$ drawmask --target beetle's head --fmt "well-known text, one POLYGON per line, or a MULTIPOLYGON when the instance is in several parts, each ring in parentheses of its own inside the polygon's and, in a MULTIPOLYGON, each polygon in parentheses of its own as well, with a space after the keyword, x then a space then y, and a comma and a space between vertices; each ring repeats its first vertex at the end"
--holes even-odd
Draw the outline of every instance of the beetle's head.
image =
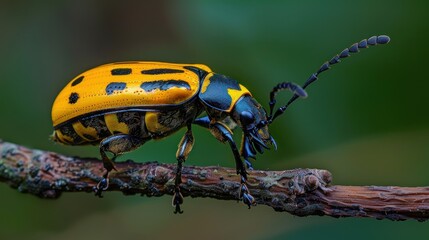
POLYGON ((252 97, 247 94, 240 99, 236 103, 232 112, 232 117, 242 129, 244 134, 243 145, 244 149, 248 152, 256 153, 255 149, 262 154, 263 148, 268 149, 268 145, 272 145, 277 149, 276 143, 273 138, 269 133, 268 124, 267 114, 264 108, 252 97))

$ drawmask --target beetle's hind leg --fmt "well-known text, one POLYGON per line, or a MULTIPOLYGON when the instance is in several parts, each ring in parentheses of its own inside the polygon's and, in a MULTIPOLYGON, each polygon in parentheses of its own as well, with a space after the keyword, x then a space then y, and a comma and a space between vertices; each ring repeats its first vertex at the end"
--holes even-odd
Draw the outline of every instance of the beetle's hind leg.
POLYGON ((178 149, 176 154, 177 162, 177 167, 175 181, 175 185, 174 194, 172 202, 173 207, 175 207, 175 209, 174 213, 183 213, 183 212, 180 207, 181 204, 183 204, 183 196, 181 193, 180 189, 180 185, 182 182, 181 178, 182 174, 182 165, 183 163, 187 158, 189 154, 192 149, 194 142, 193 134, 192 133, 191 127, 192 126, 188 125, 188 129, 184 136, 182 138, 178 146, 178 149))
POLYGON ((103 163, 103 165, 106 171, 103 175, 103 179, 94 187, 95 195, 101 197, 102 197, 102 192, 108 189, 109 185, 109 174, 113 169, 115 170, 114 162, 117 156, 123 153, 131 151, 143 144, 142 140, 138 138, 125 134, 116 134, 103 139, 100 143, 100 153, 103 163), (109 156, 105 153, 109 152, 113 154, 113 157, 109 158, 109 156))

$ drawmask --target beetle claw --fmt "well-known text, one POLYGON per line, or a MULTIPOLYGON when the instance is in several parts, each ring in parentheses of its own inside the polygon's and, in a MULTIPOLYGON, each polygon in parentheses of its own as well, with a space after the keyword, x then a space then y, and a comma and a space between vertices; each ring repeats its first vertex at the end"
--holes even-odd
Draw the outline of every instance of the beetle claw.
POLYGON ((93 187, 94 193, 95 191, 95 196, 97 196, 101 198, 103 197, 102 194, 102 192, 108 189, 109 185, 109 179, 107 177, 103 177, 103 178, 97 185, 93 187))
POLYGON ((245 159, 245 162, 248 170, 254 170, 251 162, 247 159, 245 159))
POLYGON ((175 192, 173 196, 172 203, 173 207, 175 207, 175 209, 174 214, 178 214, 176 213, 182 214, 183 212, 183 210, 181 210, 180 205, 183 204, 184 200, 183 196, 180 191, 181 190, 179 190, 175 192))
POLYGON ((250 210, 251 206, 256 206, 256 202, 254 197, 251 195, 247 186, 243 181, 240 187, 239 194, 239 200, 242 200, 244 204, 246 204, 250 210))
POLYGON ((252 205, 254 205, 252 206, 256 205, 254 197, 251 194, 245 193, 243 195, 243 203, 247 205, 248 207, 248 209, 250 209, 252 205))

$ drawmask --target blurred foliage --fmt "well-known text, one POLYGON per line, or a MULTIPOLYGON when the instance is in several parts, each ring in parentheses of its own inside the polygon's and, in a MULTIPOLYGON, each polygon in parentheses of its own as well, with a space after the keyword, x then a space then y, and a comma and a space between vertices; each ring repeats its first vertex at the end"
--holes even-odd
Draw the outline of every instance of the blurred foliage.
MULTIPOLYGON (((429 102, 427 74, 429 3, 425 1, 280 1, 160 1, 4 1, 0 3, 0 74, 1 139, 33 147, 74 155, 98 157, 98 150, 94 147, 67 147, 54 144, 47 139, 51 131, 50 109, 55 96, 68 81, 87 69, 108 62, 131 60, 148 60, 207 64, 215 71, 235 78, 250 89, 255 97, 267 107, 269 90, 279 81, 302 82, 325 61, 351 44, 373 35, 388 34, 392 39, 391 44, 362 51, 322 75, 320 82, 309 88, 310 98, 298 102, 270 128, 280 148, 260 156, 254 165, 258 169, 283 169, 299 167, 325 168, 334 173, 334 184, 428 186, 429 152, 429 102)), ((0 239, 87 239, 99 237, 106 239, 129 238, 222 238, 269 239, 300 238, 337 239, 428 238, 427 223, 378 221, 370 219, 334 219, 326 217, 298 218, 260 206, 248 211, 242 204, 204 199, 186 199, 183 216, 175 216, 170 205, 170 197, 150 198, 109 193, 101 200, 85 193, 64 194, 59 200, 44 200, 20 193, 0 183, 0 239)), ((196 144, 187 164, 233 166, 232 156, 227 146, 218 143, 206 130, 195 127, 196 144)), ((122 157, 144 161, 155 160, 173 163, 177 145, 182 132, 161 141, 148 143, 138 150, 122 157)), ((280 99, 285 102, 290 95, 281 93, 280 99)))

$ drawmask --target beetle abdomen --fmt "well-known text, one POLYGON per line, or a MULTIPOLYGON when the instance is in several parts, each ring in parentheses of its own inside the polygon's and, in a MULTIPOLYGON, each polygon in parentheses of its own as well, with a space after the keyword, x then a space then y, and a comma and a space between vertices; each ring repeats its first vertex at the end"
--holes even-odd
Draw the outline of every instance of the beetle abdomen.
POLYGON ((141 112, 125 111, 127 112, 109 113, 85 118, 63 124, 54 130, 54 140, 69 145, 74 145, 95 144, 99 142, 103 139, 114 134, 128 134, 139 138, 148 137, 148 135, 144 128, 144 120, 145 112, 141 112), (143 129, 142 126, 142 120, 143 122, 143 129))
POLYGON ((140 110, 115 112, 111 112, 92 116, 74 120, 61 125, 55 129, 53 137, 55 141, 70 145, 96 144, 107 137, 116 134, 125 134, 142 139, 157 139, 165 137, 173 133, 192 121, 195 117, 201 113, 202 107, 198 101, 192 101, 180 107, 168 110, 156 111, 144 111, 140 110))

